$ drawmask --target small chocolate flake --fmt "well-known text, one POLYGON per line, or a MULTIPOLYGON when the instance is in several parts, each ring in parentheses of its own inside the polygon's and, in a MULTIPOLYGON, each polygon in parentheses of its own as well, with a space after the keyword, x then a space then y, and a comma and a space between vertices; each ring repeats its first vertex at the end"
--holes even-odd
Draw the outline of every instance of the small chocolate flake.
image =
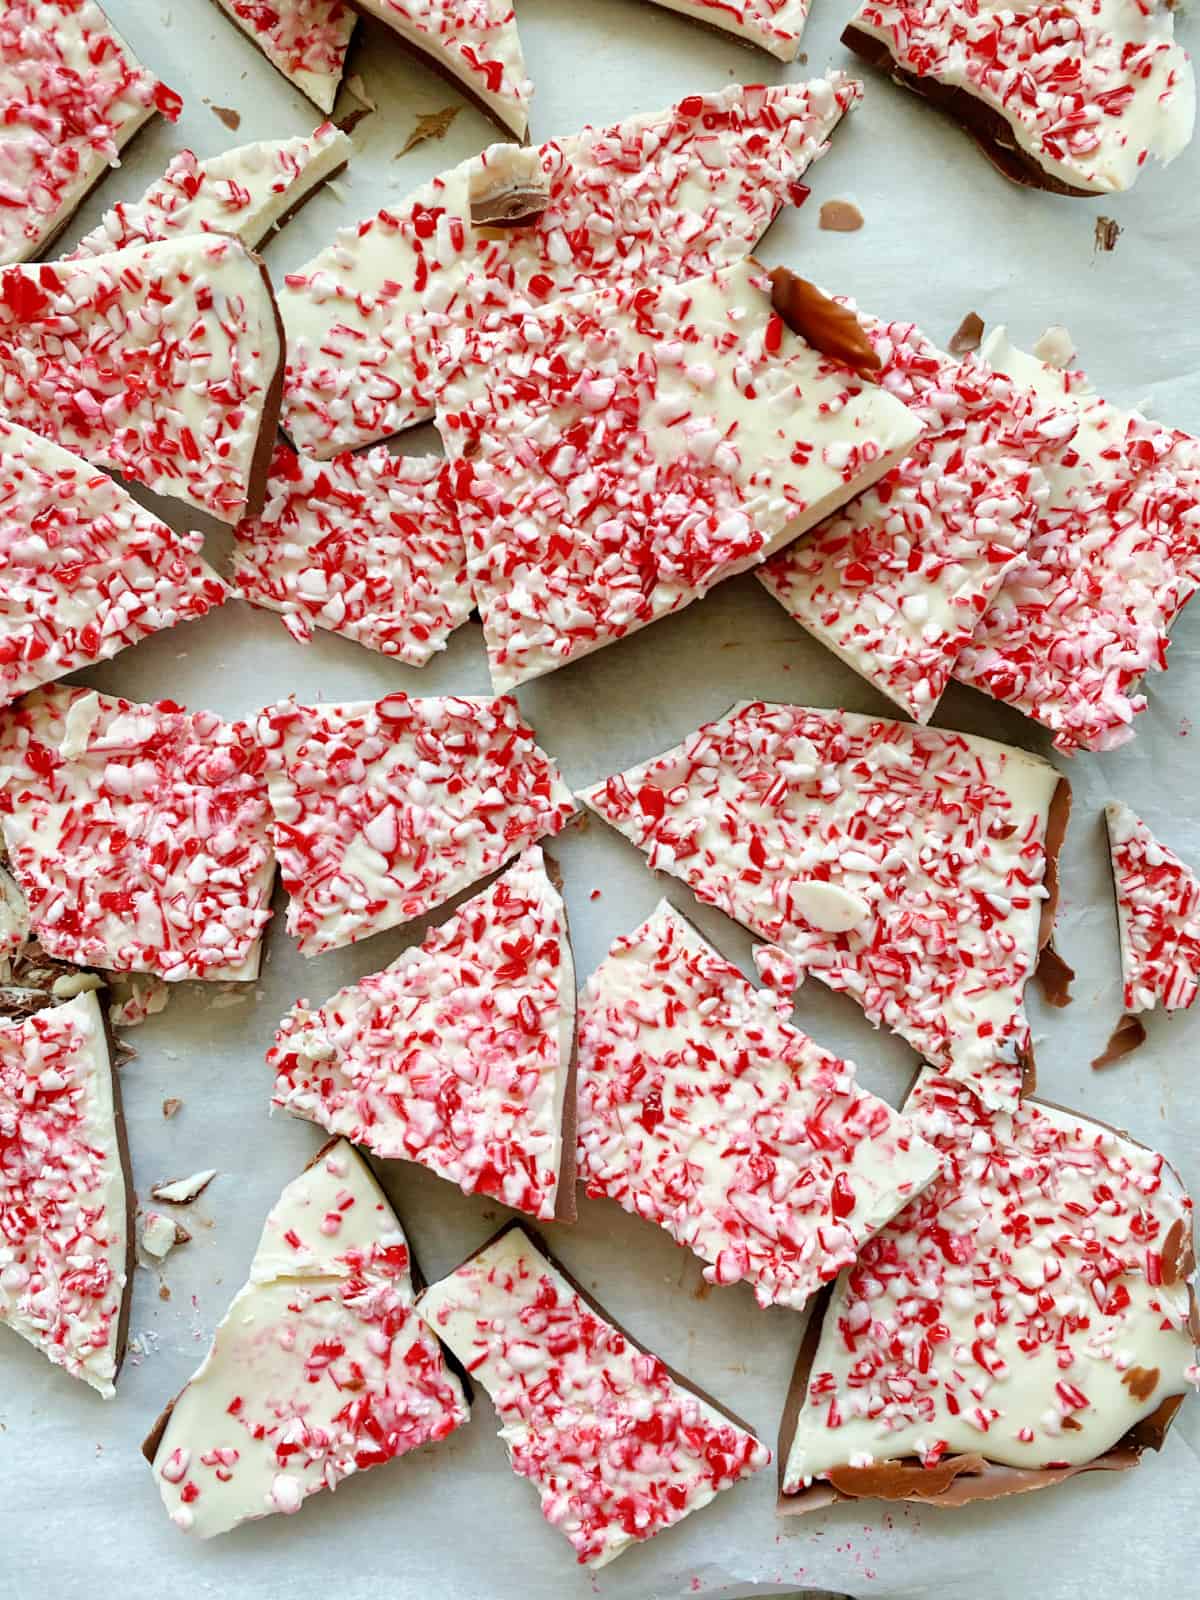
POLYGON ((1102 1054, 1091 1062, 1092 1069, 1102 1069, 1120 1060, 1137 1049, 1145 1042, 1146 1036, 1145 1028, 1139 1018, 1126 1014, 1121 1019, 1114 1030, 1102 1054))
POLYGON ((162 1114, 164 1118, 170 1118, 175 1116, 182 1107, 183 1103, 182 1099, 175 1097, 168 1097, 162 1101, 162 1114))
POLYGON ((963 318, 955 332, 950 339, 947 347, 950 353, 959 356, 975 351, 980 347, 986 327, 981 317, 975 311, 970 311, 963 318))
POLYGON ((398 159, 420 144, 444 137, 461 110, 461 105, 446 106, 435 112, 419 116, 407 140, 394 159, 398 159))
POLYGON ((1112 252, 1123 229, 1114 219, 1105 216, 1098 216, 1095 223, 1094 236, 1094 249, 1099 252, 1112 252))
POLYGON ((361 105, 354 107, 333 120, 335 127, 348 136, 352 133, 361 122, 371 114, 370 108, 361 105))
POLYGON ((163 1301, 169 1301, 171 1298, 171 1292, 168 1284, 162 1283, 159 1288, 158 1295, 159 1299, 163 1301))
POLYGON ((822 230, 840 232, 856 232, 864 226, 864 218, 858 208, 850 202, 838 199, 822 202, 819 215, 819 226, 822 230))
POLYGON ((813 284, 784 268, 774 268, 770 274, 772 307, 791 330, 802 338, 814 349, 862 374, 880 371, 881 361, 854 313, 816 288, 813 284))
POLYGON ((210 107, 213 112, 230 131, 236 131, 240 128, 241 120, 241 115, 236 109, 214 105, 210 107))
POLYGON ((1035 975, 1044 998, 1049 1005, 1061 1009, 1070 1004, 1072 999, 1070 987, 1076 975, 1074 970, 1064 961, 1051 942, 1044 947, 1041 953, 1035 975))

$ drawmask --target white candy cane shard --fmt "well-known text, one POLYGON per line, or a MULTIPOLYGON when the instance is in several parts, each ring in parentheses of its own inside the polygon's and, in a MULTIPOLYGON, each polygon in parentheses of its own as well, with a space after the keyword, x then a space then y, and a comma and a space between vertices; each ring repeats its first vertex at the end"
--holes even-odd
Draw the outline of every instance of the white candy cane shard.
POLYGON ((358 16, 353 8, 342 0, 277 0, 268 6, 259 0, 216 0, 216 4, 253 42, 270 63, 325 114, 332 112, 343 74, 346 55, 358 16))
POLYGON ((953 0, 866 0, 843 34, 843 43, 957 117, 1004 174, 1022 183, 1074 193, 1107 193, 1129 189, 1150 156, 1168 164, 1190 143, 1195 121, 1195 86, 1191 60, 1175 39, 1170 0, 1040 0, 1015 12, 953 0))
POLYGON ((0 1176, 0 1320, 40 1350, 50 1361, 110 1398, 123 1354, 132 1247, 127 1161, 120 1125, 119 1097, 97 996, 87 993, 22 1020, 0 1017, 0 1123, 5 1147, 0 1176))
POLYGON ((354 0, 360 12, 377 18, 460 88, 501 126, 523 140, 526 134, 533 86, 527 76, 514 7, 505 0, 354 0))
POLYGON ((250 143, 204 159, 185 149, 173 157, 163 176, 136 202, 118 202, 65 258, 72 259, 102 254, 140 244, 210 232, 235 236, 249 249, 255 249, 326 181, 345 166, 354 149, 349 137, 327 121, 310 136, 250 143))
POLYGON ((383 439, 434 414, 442 369, 457 357, 467 332, 488 310, 527 310, 563 293, 584 292, 627 279, 685 278, 710 272, 749 253, 784 204, 804 198, 799 179, 825 149, 833 128, 862 95, 859 83, 835 73, 828 79, 771 87, 735 85, 715 94, 689 96, 671 109, 544 143, 534 153, 549 196, 539 215, 528 226, 500 228, 472 224, 472 199, 497 171, 508 174, 513 166, 511 146, 494 146, 355 227, 342 230, 330 247, 286 278, 279 299, 288 345, 283 426, 300 451, 323 457, 383 439))
POLYGON ((111 657, 154 632, 203 616, 227 597, 226 584, 202 558, 202 534, 179 533, 147 511, 108 476, 51 441, 0 418, 0 705, 74 670, 111 657))
POLYGON ((288 927, 307 956, 345 945, 422 916, 497 869, 532 842, 560 830, 575 812, 574 802, 553 761, 537 745, 514 700, 451 696, 416 698, 398 692, 375 702, 305 706, 287 700, 260 713, 257 736, 266 753, 268 783, 281 875, 289 896, 288 927))
POLYGON ((1057 887, 1056 859, 1070 793, 1051 765, 1019 750, 985 739, 848 713, 758 702, 739 705, 727 717, 700 728, 676 749, 580 792, 580 799, 646 853, 651 867, 677 876, 699 896, 794 958, 798 968, 855 999, 873 1023, 895 1029, 927 1061, 971 1086, 990 1105, 1014 1105, 1033 1057, 1022 997, 1049 928, 1057 887), (867 915, 850 923, 849 908, 813 898, 814 883, 840 891, 864 904, 867 915))
POLYGON ((1074 411, 1079 425, 1067 450, 1042 462, 1051 493, 1038 514, 1023 564, 1011 572, 957 663, 954 676, 1043 724, 1063 752, 1113 749, 1133 736, 1133 720, 1147 705, 1140 681, 1148 671, 1165 669, 1170 627, 1200 586, 1200 439, 1117 408, 1092 393, 1082 372, 1062 370, 1014 348, 1002 328, 990 334, 981 351, 983 360, 1053 405, 1074 411))
POLYGON ((653 0, 659 5, 714 28, 731 33, 740 40, 763 49, 780 60, 788 62, 795 60, 809 9, 809 0, 653 0))
POLYGON ((1023 553, 1049 493, 1040 463, 1059 456, 1079 424, 1072 407, 1054 407, 970 354, 960 360, 941 351, 911 324, 861 317, 862 326, 882 364, 881 385, 908 406, 924 429, 909 454, 872 488, 773 558, 759 573, 760 581, 797 622, 920 723, 930 720, 961 656, 1006 578, 1023 567, 1023 553))
POLYGON ((756 989, 664 901, 640 928, 618 940, 586 986, 580 1008, 578 1148, 579 1175, 590 1196, 613 1199, 632 1214, 654 1222, 707 1263, 703 1276, 718 1285, 749 1281, 759 1304, 802 1308, 815 1291, 853 1261, 864 1243, 935 1176, 939 1158, 902 1116, 856 1084, 854 1064, 830 1055, 777 1016, 771 995, 756 989))
POLYGON ((169 701, 141 705, 76 686, 38 690, 0 717, 0 818, 13 872, 26 896, 32 929, 45 952, 59 960, 120 971, 153 972, 166 979, 252 979, 257 973, 274 874, 263 756, 246 723, 226 723, 209 711, 189 712, 169 701))
POLYGON ((171 1520, 181 1529, 205 1539, 272 1512, 295 1513, 312 1493, 339 1488, 348 1477, 446 1437, 469 1418, 467 1401, 437 1342, 414 1311, 410 1253, 398 1219, 364 1162, 345 1141, 334 1141, 284 1191, 267 1219, 246 1285, 235 1296, 202 1365, 160 1418, 143 1446, 171 1520))
POLYGON ((1191 1202, 1162 1156, 1074 1112, 1028 1100, 1009 1113, 990 1112, 960 1084, 923 1072, 903 1109, 943 1156, 943 1174, 864 1250, 817 1313, 819 1335, 801 1356, 794 1379, 800 1401, 793 1431, 781 1438, 783 1509, 806 1510, 839 1498, 877 1495, 949 1504, 1049 1486, 1091 1466, 1132 1466, 1144 1445, 1158 1446, 1175 1407, 1194 1379, 1191 1202))
POLYGON ((1200 989, 1200 878, 1174 852, 1160 842, 1126 804, 1110 803, 1105 810, 1115 891, 1122 967, 1124 1011, 1135 1015, 1160 1005, 1168 1011, 1190 1008, 1200 989))
POLYGON ((501 692, 579 658, 686 606, 720 581, 759 563, 890 469, 912 446, 921 424, 898 399, 808 346, 772 308, 770 278, 750 259, 708 277, 648 285, 629 281, 586 296, 568 297, 533 315, 487 317, 446 379, 436 423, 456 467, 456 503, 466 539, 472 587, 481 613, 493 686, 501 692))
POLYGON ((242 522, 235 531, 232 584, 251 603, 279 612, 292 636, 306 643, 320 627, 414 666, 424 665, 468 619, 474 606, 466 569, 466 550, 454 498, 454 475, 442 458, 392 456, 384 446, 358 455, 346 454, 325 462, 300 456, 280 442, 272 461, 262 515, 242 522))
POLYGON ((771 1453, 740 1421, 685 1383, 605 1316, 524 1228, 512 1224, 419 1298, 418 1312, 493 1398, 512 1469, 536 1487, 544 1517, 568 1538, 580 1564, 598 1568, 710 1503, 718 1493, 770 1463, 771 1453))
POLYGON ((173 122, 182 111, 182 99, 140 64, 99 7, 90 0, 5 0, 0 23, 0 264, 24 261, 43 252, 91 190, 119 161, 120 151, 149 119, 159 112, 173 122))
POLYGON ((575 1033, 575 981, 563 901, 547 874, 541 850, 532 846, 498 880, 386 969, 342 990, 317 1009, 300 1003, 282 1022, 267 1062, 276 1072, 274 1103, 384 1157, 415 1161, 469 1193, 481 1193, 542 1219, 574 1215, 573 1108, 566 1107, 575 1033))
POLYGON ((191 1234, 172 1218, 161 1212, 152 1210, 145 1213, 141 1226, 140 1241, 142 1249, 160 1263, 177 1245, 191 1241, 191 1234))
POLYGON ((274 433, 277 413, 277 375, 283 356, 271 286, 262 264, 234 239, 211 234, 149 244, 86 259, 0 269, 0 399, 10 418, 125 478, 230 522, 260 509, 265 473, 263 452, 274 433))

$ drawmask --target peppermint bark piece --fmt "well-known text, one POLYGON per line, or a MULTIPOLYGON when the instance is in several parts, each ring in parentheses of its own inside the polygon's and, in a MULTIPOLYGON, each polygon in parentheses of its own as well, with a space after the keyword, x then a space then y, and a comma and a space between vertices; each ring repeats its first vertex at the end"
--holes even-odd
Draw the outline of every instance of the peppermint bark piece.
POLYGON ((354 9, 342 0, 275 0, 269 5, 257 0, 216 0, 217 4, 274 66, 326 115, 332 111, 344 71, 345 59, 357 19, 354 9))
POLYGON ((574 813, 575 804, 553 761, 537 745, 514 700, 452 696, 416 698, 398 692, 375 702, 305 706, 287 700, 260 713, 257 734, 265 753, 276 848, 289 901, 287 926, 306 956, 334 949, 422 916, 498 868, 532 842, 559 831, 574 813))
POLYGON ((955 676, 1048 727, 1061 751, 1113 749, 1133 737, 1133 718, 1147 707, 1140 681, 1148 670, 1165 670, 1170 628, 1200 585, 1200 440, 1134 413, 1122 412, 1092 392, 1083 373, 1060 368, 1014 348, 1002 328, 985 341, 981 354, 992 366, 1052 404, 1075 412, 1079 424, 1068 451, 1043 463, 1051 495, 1038 516, 1022 568, 1012 571, 957 663, 955 676))
POLYGON ((334 1140, 286 1188, 268 1216, 245 1286, 235 1296, 200 1368, 155 1424, 143 1447, 172 1522, 204 1539, 273 1512, 296 1513, 310 1495, 340 1487, 346 1478, 446 1437, 469 1418, 466 1395, 437 1343, 414 1310, 413 1265, 401 1223, 366 1165, 348 1143, 334 1140))
POLYGON ((1160 842, 1127 805, 1111 802, 1105 811, 1115 891, 1123 978, 1123 1003, 1125 1012, 1134 1016, 1160 1005, 1167 1011, 1187 1009, 1193 1004, 1200 989, 1200 878, 1172 851, 1160 842))
POLYGON ((118 202, 65 258, 74 260, 162 240, 209 232, 232 235, 253 251, 296 212, 324 182, 345 168, 353 149, 350 138, 327 121, 311 135, 276 141, 257 141, 203 159, 186 149, 174 156, 162 177, 137 202, 118 202))
POLYGON ((824 79, 772 87, 734 85, 716 94, 688 96, 673 108, 547 142, 526 156, 521 168, 526 185, 535 166, 540 196, 522 227, 495 227, 493 196, 513 185, 514 147, 495 145, 354 228, 343 229, 329 248, 287 277, 279 299, 288 342, 284 427, 299 450, 323 457, 385 438, 435 413, 443 368, 457 356, 464 335, 486 311, 535 307, 560 294, 589 291, 623 279, 684 278, 709 272, 749 253, 784 204, 802 198, 799 181, 840 120, 861 96, 861 86, 839 73, 824 79))
POLYGON ((8 417, 134 482, 231 522, 260 509, 278 409, 282 345, 270 283, 262 264, 233 238, 202 235, 147 245, 81 260, 0 269, 0 384, 8 417))
POLYGON ((801 1309, 815 1291, 853 1261, 863 1245, 936 1175, 938 1155, 883 1101, 856 1086, 854 1065, 829 1054, 776 1015, 773 998, 751 984, 664 901, 633 934, 618 939, 583 991, 580 1017, 579 1172, 590 1196, 616 1200, 625 1210, 654 1222, 707 1263, 703 1276, 711 1283, 751 1282, 758 1303, 801 1309))
POLYGON ((0 1165, 0 1320, 37 1348, 54 1364, 111 1398, 124 1351, 132 1270, 131 1193, 119 1091, 96 993, 86 993, 23 1019, 0 1017, 0 1122, 5 1150, 0 1165))
POLYGON ((799 624, 919 722, 928 722, 976 628, 1008 576, 1020 571, 1037 512, 1044 507, 1049 491, 1040 464, 1059 455, 1079 424, 1072 408, 1055 408, 970 354, 959 360, 941 351, 911 323, 859 319, 881 362, 880 382, 909 408, 924 428, 909 454, 868 491, 775 556, 758 574, 761 582, 799 624))
POLYGON ((56 444, 0 418, 0 706, 28 690, 94 662, 110 658, 149 634, 204 615, 227 598, 227 586, 201 557, 202 535, 178 533, 140 506, 109 477, 56 444))
POLYGON ((744 42, 754 45, 785 62, 795 61, 809 8, 808 0, 653 0, 656 4, 693 19, 709 27, 728 32, 744 42))
POLYGON ((513 1470, 536 1487, 544 1517, 569 1538, 580 1563, 596 1569, 709 1503, 721 1491, 770 1463, 770 1451, 736 1418, 678 1376, 613 1323, 546 1250, 540 1238, 515 1223, 509 1225, 447 1277, 429 1287, 418 1300, 418 1312, 492 1397, 513 1470))
POLYGON ((487 318, 443 388, 436 422, 452 462, 473 590, 481 613, 493 686, 501 692, 597 650, 693 602, 721 580, 752 567, 886 472, 911 448, 921 425, 901 402, 793 335, 772 306, 770 279, 752 258, 708 277, 654 284, 626 282, 587 296, 569 297, 534 315, 487 318))
POLYGON ((564 904, 535 845, 486 890, 386 969, 340 991, 318 1009, 300 1002, 281 1024, 267 1061, 276 1071, 274 1103, 388 1159, 414 1160, 469 1193, 485 1194, 542 1219, 574 1220, 574 1097, 575 981, 564 904))
POLYGON ((1068 0, 1034 4, 1013 12, 973 6, 962 0, 866 0, 842 35, 843 44, 961 122, 997 168, 1013 181, 1066 194, 1110 193, 1130 188, 1149 156, 1170 163, 1190 142, 1195 118, 1195 85, 1190 59, 1174 39, 1173 15, 1167 2, 1130 6, 1123 0, 1068 0))
POLYGON ((457 515, 452 474, 442 458, 392 456, 384 446, 359 455, 346 454, 327 462, 300 456, 280 442, 272 459, 263 512, 236 527, 232 582, 247 601, 281 613, 284 625, 298 642, 309 642, 315 628, 325 628, 413 666, 424 665, 469 617, 475 603, 467 579, 465 544, 457 515))
POLYGON ((1114 1130, 1064 1109, 1027 1100, 1010 1113, 989 1112, 962 1086, 927 1072, 919 1077, 904 1110, 943 1155, 943 1175, 866 1247, 813 1318, 799 1358, 780 1440, 782 1511, 806 1511, 843 1498, 912 1499, 945 1506, 1048 1487, 1082 1470, 1133 1466, 1142 1448, 1157 1447, 1194 1378, 1192 1204, 1164 1158, 1114 1130))
POLYGON ((357 10, 380 19, 406 45, 457 86, 504 130, 523 140, 528 129, 528 113, 533 87, 527 76, 514 8, 506 0, 355 0, 357 10))
POLYGON ((58 960, 119 971, 156 973, 165 979, 250 980, 257 975, 274 876, 263 755, 246 723, 226 723, 209 711, 190 712, 168 700, 141 705, 76 686, 37 690, 0 718, 0 820, 14 873, 27 899, 31 928, 45 951, 58 960))
POLYGON ((981 738, 848 713, 758 702, 742 704, 665 754, 580 792, 580 799, 646 853, 652 869, 666 871, 795 961, 798 969, 855 999, 875 1025, 885 1024, 904 1037, 925 1060, 973 1088, 989 1106, 1011 1107, 1032 1071, 1032 1044, 1022 996, 1052 929, 1057 896, 1057 855, 1069 811, 1069 788, 1052 767, 1023 751, 981 738))
POLYGON ((120 151, 149 119, 160 113, 174 122, 182 109, 182 99, 139 63, 98 5, 89 0, 6 0, 0 19, 0 264, 24 261, 41 253, 64 227, 85 197, 119 160, 120 151))

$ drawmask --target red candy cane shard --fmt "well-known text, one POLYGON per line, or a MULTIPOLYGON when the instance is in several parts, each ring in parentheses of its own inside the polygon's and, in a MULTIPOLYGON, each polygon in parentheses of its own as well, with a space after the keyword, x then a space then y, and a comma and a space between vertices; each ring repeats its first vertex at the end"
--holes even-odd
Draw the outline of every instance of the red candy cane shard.
POLYGON ((278 0, 272 5, 261 4, 261 0, 215 0, 222 10, 251 39, 267 60, 326 115, 332 112, 344 70, 345 59, 357 18, 355 10, 343 0, 278 0))
POLYGON ((201 616, 224 601, 228 592, 223 580, 201 559, 202 535, 177 532, 144 509, 106 475, 54 443, 12 423, 0 419, 0 706, 34 687, 114 655, 152 633, 201 616))
POLYGON ((139 705, 77 686, 37 690, 0 718, 0 818, 13 872, 26 896, 31 930, 51 958, 119 971, 155 973, 166 979, 250 980, 257 975, 274 874, 263 756, 246 723, 226 723, 209 711, 189 712, 169 701, 139 705))
POLYGON ((642 927, 618 939, 583 991, 580 1020, 578 1165, 589 1196, 612 1199, 635 1215, 654 1222, 707 1263, 703 1276, 716 1285, 748 1280, 760 1305, 801 1309, 813 1293, 853 1262, 863 1245, 937 1174, 940 1159, 902 1116, 856 1084, 854 1064, 830 1055, 777 1016, 771 996, 756 989, 664 901, 642 927))
POLYGON ((307 956, 342 946, 425 915, 541 838, 559 831, 575 812, 574 802, 553 761, 538 747, 514 700, 454 696, 415 698, 397 692, 377 702, 307 706, 285 701, 258 715, 258 738, 264 750, 280 872, 289 895, 288 926, 307 956))
POLYGON ((436 421, 452 465, 472 587, 481 613, 493 686, 504 691, 583 656, 689 604, 723 579, 755 565, 883 474, 912 448, 921 424, 896 397, 817 351, 787 329, 772 307, 770 279, 751 259, 709 276, 676 283, 622 283, 586 296, 565 297, 537 314, 486 317, 445 379, 436 421))
POLYGON ((1122 412, 1091 392, 1083 373, 1065 369, 1071 358, 1069 338, 1045 339, 1055 364, 1013 348, 1002 328, 986 340, 980 355, 989 364, 1051 405, 1074 412, 1079 425, 1066 450, 1042 462, 1050 493, 1035 517, 1023 564, 1013 567, 954 668, 956 678, 1022 711, 1051 731, 1058 750, 1110 750, 1132 738, 1134 718, 1147 707, 1141 681, 1147 672, 1166 669, 1170 627, 1200 586, 1200 440, 1134 413, 1122 412))
POLYGON ((1059 459, 1076 432, 1079 420, 1070 406, 1054 406, 1023 385, 997 373, 972 353, 957 359, 936 348, 914 325, 862 317, 861 323, 881 362, 880 383, 911 410, 924 429, 909 454, 871 488, 774 557, 758 574, 764 586, 804 628, 919 722, 928 722, 984 615, 1009 577, 1025 571, 1024 551, 1049 492, 1041 464, 1059 459))
POLYGON ((1065 824, 1068 790, 1049 763, 990 740, 847 713, 757 702, 739 705, 727 717, 702 727, 674 750, 580 792, 580 799, 647 854, 651 868, 676 875, 698 895, 792 957, 798 969, 855 999, 872 1022, 896 1030, 930 1063, 973 1087, 990 1105, 1011 1108, 1033 1061, 1022 995, 1051 929, 1057 885, 1056 854, 1065 824))
POLYGON ((322 457, 380 440, 435 413, 443 368, 458 357, 465 334, 488 312, 534 308, 563 293, 584 292, 625 280, 680 279, 709 273, 749 253, 784 204, 794 203, 800 179, 862 93, 858 83, 836 73, 829 78, 772 87, 734 85, 716 94, 689 96, 673 108, 545 143, 532 152, 545 198, 529 226, 499 228, 471 224, 472 205, 513 169, 511 146, 494 146, 353 228, 343 229, 330 247, 286 278, 279 300, 288 342, 284 427, 300 451, 322 457))
POLYGON ((469 1418, 466 1396, 437 1343, 415 1312, 410 1253, 399 1220, 364 1162, 346 1141, 332 1141, 284 1191, 268 1217, 245 1285, 236 1295, 199 1370, 166 1409, 143 1446, 171 1520, 183 1530, 205 1539, 272 1512, 295 1513, 312 1494, 337 1488, 348 1477, 445 1438, 469 1418))
POLYGON ((110 1398, 124 1351, 129 1283, 132 1271, 127 1159, 116 1083, 97 995, 90 992, 22 1019, 0 1017, 0 1118, 5 1146, 0 1175, 0 1319, 56 1364, 110 1398))
POLYGON ((865 1248, 816 1315, 797 1366, 780 1444, 782 1510, 807 1510, 843 1497, 911 1498, 950 1505, 1049 1486, 1080 1470, 1134 1465, 1142 1447, 1158 1447, 1180 1398, 1194 1381, 1192 1203, 1164 1158, 1114 1130, 1070 1111, 1028 1099, 1010 1113, 990 1112, 961 1085, 926 1071, 918 1079, 903 1109, 943 1157, 942 1175, 865 1248))
POLYGON ((1135 1015, 1161 1005, 1167 1012, 1191 1007, 1200 988, 1200 879, 1174 852, 1157 840, 1128 806, 1111 802, 1105 809, 1116 900, 1122 967, 1124 1012, 1135 1015))
POLYGON ((147 121, 160 112, 173 122, 182 110, 182 99, 140 64, 97 4, 84 0, 49 5, 37 0, 7 0, 0 15, 0 111, 5 135, 0 146, 0 263, 21 262, 42 253, 92 189, 118 163, 121 151, 147 121))
POLYGON ((275 430, 282 351, 272 290, 263 265, 236 240, 211 233, 141 246, 80 260, 0 269, 0 396, 10 418, 136 483, 232 522, 260 508, 265 470, 264 448, 275 430))
POLYGON ((250 143, 204 159, 185 149, 173 157, 164 174, 138 201, 118 202, 65 259, 103 254, 140 244, 210 232, 235 236, 249 249, 256 249, 326 181, 345 166, 354 148, 348 136, 327 121, 310 136, 250 143))
POLYGON ((769 1464, 771 1453, 735 1418, 686 1383, 610 1321, 525 1230, 514 1223, 419 1297, 418 1312, 488 1392, 495 1405, 513 1470, 536 1487, 544 1517, 567 1536, 581 1565, 598 1568, 709 1503, 716 1494, 769 1464))
POLYGON ((809 8, 809 0, 653 0, 659 5, 714 28, 730 33, 742 41, 755 46, 788 63, 796 59, 809 8))
POLYGON ((1015 11, 976 6, 967 0, 866 0, 843 33, 844 43, 962 121, 1003 174, 1016 181, 1075 194, 1108 193, 1130 188, 1150 155, 1170 163, 1190 141, 1195 119, 1195 86, 1190 57, 1174 40, 1174 23, 1169 0, 1147 0, 1134 6, 1120 0, 1041 0, 1015 11))
POLYGON ((572 1211, 574 1107, 567 1104, 574 1043, 575 982, 563 902, 535 845, 497 880, 388 968, 342 990, 317 1009, 301 1003, 283 1020, 267 1060, 276 1072, 274 1103, 384 1157, 416 1161, 469 1193, 484 1194, 544 1220, 572 1211))
POLYGON ((424 665, 469 617, 475 603, 467 579, 466 550, 455 504, 453 475, 442 458, 392 456, 385 447, 324 462, 301 456, 280 442, 272 460, 263 512, 236 527, 232 582, 250 603, 278 611, 292 636, 306 643, 316 628, 327 629, 413 666, 424 665))

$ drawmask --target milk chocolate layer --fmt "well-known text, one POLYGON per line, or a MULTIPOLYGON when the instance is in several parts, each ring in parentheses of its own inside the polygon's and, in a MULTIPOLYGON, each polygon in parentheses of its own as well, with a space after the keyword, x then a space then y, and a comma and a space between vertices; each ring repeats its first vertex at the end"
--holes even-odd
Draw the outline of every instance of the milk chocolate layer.
POLYGON ((780 266, 770 271, 772 307, 792 331, 801 337, 813 348, 863 374, 878 372, 883 365, 854 313, 819 290, 811 282, 780 266))

